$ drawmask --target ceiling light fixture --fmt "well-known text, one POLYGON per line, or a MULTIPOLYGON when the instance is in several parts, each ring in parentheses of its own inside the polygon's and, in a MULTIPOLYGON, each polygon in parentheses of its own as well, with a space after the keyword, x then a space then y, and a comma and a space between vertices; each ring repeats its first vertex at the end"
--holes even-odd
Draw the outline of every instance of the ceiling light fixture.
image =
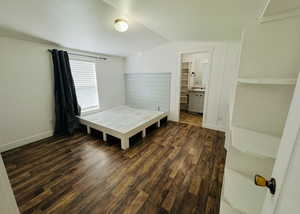
POLYGON ((119 18, 120 19, 116 19, 114 23, 114 27, 116 31, 120 32, 124 32, 127 31, 129 26, 128 27, 128 23, 127 20, 119 18))

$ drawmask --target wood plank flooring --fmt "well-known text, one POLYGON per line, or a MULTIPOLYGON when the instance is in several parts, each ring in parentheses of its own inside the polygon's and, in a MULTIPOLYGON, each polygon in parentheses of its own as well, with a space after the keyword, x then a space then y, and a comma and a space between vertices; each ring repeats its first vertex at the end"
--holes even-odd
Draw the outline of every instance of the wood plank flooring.
POLYGON ((196 126, 202 127, 203 115, 195 113, 191 113, 184 111, 180 111, 180 122, 183 123, 184 123, 196 126))
POLYGON ((135 214, 178 213, 200 213, 215 214, 219 213, 219 205, 226 153, 224 149, 224 137, 222 133, 186 124, 170 122, 160 128, 155 130, 145 139, 140 140, 127 151, 121 151, 119 143, 109 146, 96 137, 89 136, 84 133, 78 133, 72 137, 65 137, 51 138, 3 153, 3 157, 17 202, 21 213, 26 214, 68 213, 73 214, 82 213, 86 214, 117 213, 135 214))

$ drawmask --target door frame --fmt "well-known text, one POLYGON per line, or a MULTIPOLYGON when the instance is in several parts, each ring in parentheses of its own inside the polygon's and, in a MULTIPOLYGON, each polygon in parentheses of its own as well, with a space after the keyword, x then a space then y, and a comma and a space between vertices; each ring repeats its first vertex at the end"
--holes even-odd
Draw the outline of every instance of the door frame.
POLYGON ((1 194, 3 194, 3 199, 1 196, 2 200, 0 202, 0 211, 6 212, 6 211, 11 214, 20 214, 19 209, 12 189, 11 184, 9 180, 5 166, 0 152, 0 184, 1 194))
POLYGON ((178 122, 180 122, 180 106, 181 88, 181 84, 182 70, 181 72, 182 64, 182 58, 183 54, 189 54, 208 53, 209 55, 209 65, 208 85, 206 89, 204 103, 203 115, 202 126, 205 127, 206 127, 208 103, 208 100, 211 83, 211 78, 214 52, 215 48, 213 47, 209 47, 205 48, 201 48, 188 50, 178 52, 178 68, 177 73, 179 78, 178 79, 178 91, 179 91, 177 99, 178 101, 178 122))

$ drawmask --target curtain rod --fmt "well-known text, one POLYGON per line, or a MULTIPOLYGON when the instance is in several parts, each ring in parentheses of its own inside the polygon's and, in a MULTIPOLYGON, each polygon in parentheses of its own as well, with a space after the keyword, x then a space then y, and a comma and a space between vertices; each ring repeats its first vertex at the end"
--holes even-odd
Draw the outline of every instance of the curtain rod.
MULTIPOLYGON (((73 53, 68 52, 69 55, 79 56, 83 57, 87 57, 96 59, 107 60, 107 58, 94 56, 89 55, 85 55, 81 54, 73 53)), ((52 53, 52 50, 48 49, 48 51, 52 53)))

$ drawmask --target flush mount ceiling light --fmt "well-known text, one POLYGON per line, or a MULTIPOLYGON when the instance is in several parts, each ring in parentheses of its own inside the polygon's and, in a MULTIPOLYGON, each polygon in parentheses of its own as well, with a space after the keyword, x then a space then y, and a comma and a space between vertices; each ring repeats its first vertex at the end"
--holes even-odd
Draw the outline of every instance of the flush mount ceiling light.
POLYGON ((121 32, 123 32, 127 31, 129 26, 128 27, 128 23, 127 20, 123 19, 122 19, 118 18, 120 19, 116 19, 114 23, 114 27, 116 31, 121 32))

